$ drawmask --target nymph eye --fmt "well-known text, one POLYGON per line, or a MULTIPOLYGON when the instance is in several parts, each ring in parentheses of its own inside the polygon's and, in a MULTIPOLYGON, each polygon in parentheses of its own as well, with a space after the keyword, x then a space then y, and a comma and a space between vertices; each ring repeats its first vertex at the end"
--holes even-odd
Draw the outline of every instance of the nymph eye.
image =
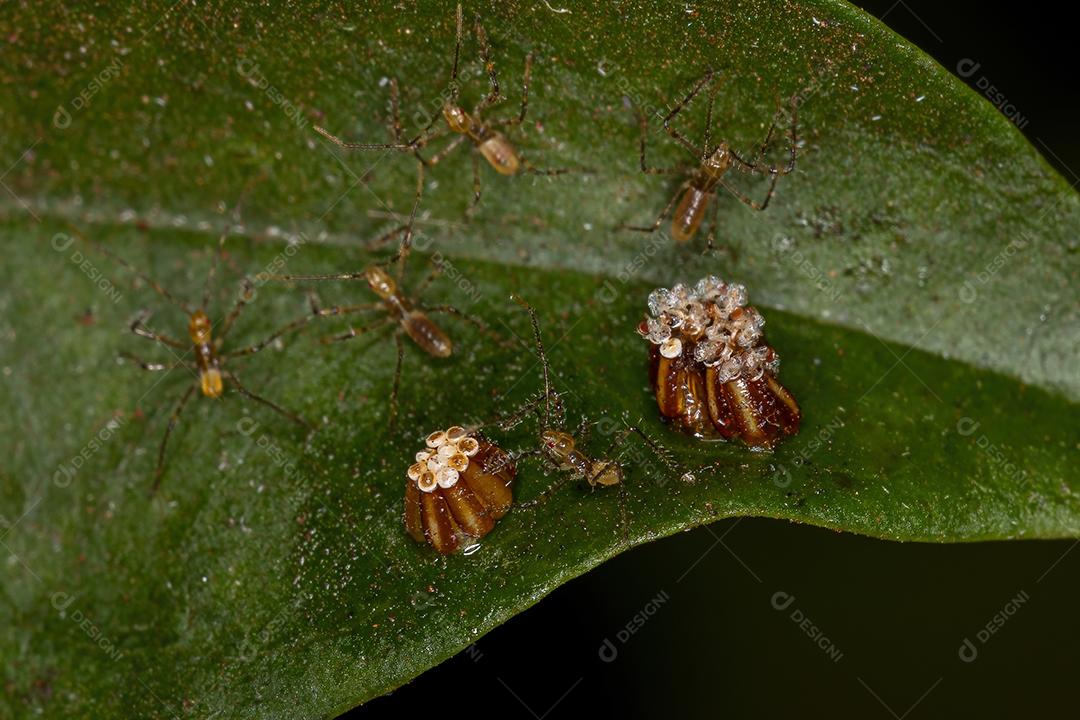
POLYGON ((655 310, 664 305, 664 325, 672 330, 669 338, 662 340, 653 330, 659 318, 648 318, 638 326, 638 331, 651 345, 651 380, 661 415, 683 431, 698 437, 739 438, 752 447, 771 447, 785 435, 798 432, 802 414, 793 396, 778 382, 779 356, 766 342, 762 331, 764 320, 757 310, 747 304, 746 289, 739 285, 729 285, 712 276, 698 282, 691 293, 680 285, 669 291, 661 288, 650 295, 650 309, 655 310), (661 300, 684 295, 686 301, 675 307, 661 300))
POLYGON ((513 501, 511 485, 516 473, 515 464, 509 455, 482 437, 470 436, 464 428, 455 426, 445 431, 439 431, 427 436, 425 443, 430 449, 420 451, 407 471, 404 520, 407 531, 416 540, 430 545, 441 554, 450 555, 461 547, 463 538, 479 539, 494 528, 495 522, 509 511, 513 501))

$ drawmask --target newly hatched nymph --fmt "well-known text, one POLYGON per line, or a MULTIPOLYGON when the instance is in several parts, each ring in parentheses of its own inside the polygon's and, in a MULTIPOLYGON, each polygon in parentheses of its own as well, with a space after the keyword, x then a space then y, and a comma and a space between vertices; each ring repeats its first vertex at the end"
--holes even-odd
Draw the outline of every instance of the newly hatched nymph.
MULTIPOLYGON (((527 404, 512 420, 504 421, 503 425, 515 423, 519 417, 531 412, 542 403, 543 407, 542 424, 539 434, 539 453, 561 471, 567 473, 563 481, 552 487, 541 496, 545 498, 565 481, 573 479, 585 480, 591 487, 619 485, 623 480, 622 466, 615 460, 603 458, 593 458, 585 454, 578 446, 575 436, 556 426, 554 419, 555 415, 562 416, 561 403, 551 388, 549 368, 538 319, 534 309, 523 299, 516 295, 512 298, 527 311, 529 315, 542 374, 544 389, 542 397, 527 404)), ((536 499, 527 504, 536 504, 536 499)))
POLYGON ((512 415, 498 422, 504 428, 513 427, 529 414, 537 414, 539 418, 539 448, 531 453, 519 453, 518 458, 537 453, 564 475, 532 500, 519 504, 522 509, 544 503, 559 489, 570 481, 585 481, 590 488, 618 486, 621 535, 624 544, 629 542, 629 516, 623 465, 615 458, 617 452, 632 434, 636 434, 646 448, 660 459, 668 471, 681 478, 685 475, 668 453, 637 427, 629 426, 616 435, 604 457, 592 457, 582 449, 589 426, 584 421, 576 433, 571 434, 563 428, 565 414, 559 396, 551 387, 549 366, 535 310, 519 296, 512 298, 529 313, 538 358, 542 373, 543 395, 528 402, 512 415))
POLYGON ((454 553, 466 542, 484 537, 509 510, 513 502, 512 485, 517 469, 512 457, 482 436, 472 433, 460 426, 453 426, 444 431, 432 432, 426 439, 424 449, 417 453, 415 461, 406 472, 406 491, 404 505, 404 523, 408 533, 418 542, 427 543, 444 556, 454 553))
POLYGON ((748 305, 745 288, 708 275, 692 289, 680 284, 655 290, 648 299, 651 316, 642 321, 637 330, 650 344, 650 378, 661 416, 695 437, 739 438, 753 448, 773 447, 785 435, 797 433, 802 415, 793 395, 778 382, 779 355, 766 343, 762 331, 764 320, 755 308, 748 305))
POLYGON ((428 305, 419 298, 443 268, 437 264, 412 294, 404 292, 402 286, 407 260, 411 252, 414 222, 423 184, 422 166, 419 170, 415 199, 409 221, 378 238, 371 244, 378 245, 395 236, 402 236, 397 252, 388 260, 370 265, 359 271, 342 273, 271 275, 268 279, 279 281, 363 281, 377 298, 375 302, 314 308, 314 315, 324 317, 370 312, 383 314, 381 318, 364 326, 350 326, 346 332, 323 339, 326 343, 346 341, 396 324, 396 329, 393 335, 396 347, 396 363, 390 402, 389 424, 395 427, 398 410, 398 399, 404 354, 403 335, 408 337, 418 347, 433 358, 448 358, 453 354, 454 346, 452 340, 430 316, 438 314, 452 314, 468 322, 487 335, 502 341, 485 322, 448 304, 428 305), (386 268, 396 265, 396 278, 386 268))
POLYGON ((500 129, 522 125, 526 119, 533 54, 526 56, 519 115, 489 121, 481 118, 481 113, 503 99, 494 62, 491 58, 487 35, 478 16, 475 23, 475 32, 480 50, 480 59, 489 76, 490 90, 469 113, 460 103, 458 75, 463 31, 462 5, 458 3, 456 15, 456 41, 448 96, 418 135, 407 142, 402 137, 397 80, 390 80, 393 143, 358 143, 344 141, 317 125, 315 130, 332 142, 345 149, 410 151, 426 166, 434 166, 467 140, 476 151, 473 155, 473 198, 470 211, 478 204, 481 196, 480 156, 499 174, 509 176, 524 172, 539 175, 559 175, 571 172, 569 168, 544 169, 538 168, 525 159, 500 129), (432 142, 449 134, 456 135, 445 147, 429 157, 424 157, 419 151, 432 142), (433 129, 440 117, 444 123, 443 128, 433 129))
POLYGON ((656 175, 683 174, 686 178, 653 224, 649 226, 622 225, 623 229, 654 233, 666 217, 671 214, 670 236, 678 243, 687 243, 697 234, 710 207, 714 209, 708 240, 708 249, 713 249, 718 204, 714 202, 717 188, 722 187, 744 204, 755 210, 765 210, 773 196, 778 179, 794 171, 797 151, 797 104, 792 101, 789 155, 788 164, 780 167, 764 164, 764 157, 771 144, 781 112, 778 99, 776 113, 756 156, 752 161, 745 160, 725 141, 712 145, 712 118, 716 87, 710 89, 707 107, 703 142, 701 147, 696 146, 682 133, 672 125, 673 120, 714 77, 710 70, 680 103, 675 106, 663 120, 663 127, 668 134, 697 158, 697 166, 682 165, 670 168, 649 167, 646 161, 647 117, 638 109, 640 129, 640 166, 643 173, 656 175), (728 182, 726 176, 732 169, 753 175, 764 174, 772 177, 763 201, 755 201, 728 182))
POLYGON ((192 372, 195 377, 171 413, 159 447, 151 492, 156 492, 162 480, 168 441, 185 407, 197 390, 202 396, 213 399, 222 397, 228 383, 239 393, 306 427, 311 427, 303 418, 254 393, 241 384, 234 370, 225 368, 227 361, 252 355, 259 352, 284 335, 300 329, 310 321, 311 316, 304 316, 284 326, 257 343, 227 352, 222 352, 223 343, 242 311, 252 299, 255 291, 246 277, 232 308, 216 326, 208 315, 211 285, 226 241, 223 234, 207 277, 201 304, 196 308, 168 291, 159 283, 136 269, 133 265, 110 250, 94 243, 104 253, 126 268, 162 297, 185 313, 188 318, 188 339, 184 341, 150 328, 146 324, 148 313, 140 314, 130 325, 131 332, 170 349, 174 359, 168 362, 147 361, 125 353, 120 355, 149 371, 168 371, 181 367, 192 372))

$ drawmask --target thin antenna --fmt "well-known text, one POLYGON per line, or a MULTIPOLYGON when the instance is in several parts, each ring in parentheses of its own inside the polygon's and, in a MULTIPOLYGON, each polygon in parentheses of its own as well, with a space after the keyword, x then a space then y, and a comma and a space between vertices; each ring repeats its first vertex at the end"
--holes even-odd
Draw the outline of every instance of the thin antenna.
POLYGON ((400 283, 404 276, 406 259, 411 251, 415 220, 422 194, 424 179, 424 163, 417 159, 417 177, 415 195, 405 235, 400 244, 396 258, 398 265, 397 279, 400 283))
POLYGON ((151 277, 140 271, 131 263, 102 244, 86 236, 76 227, 69 223, 68 227, 79 239, 127 269, 134 276, 148 285, 162 297, 189 315, 193 313, 193 309, 187 302, 172 294, 163 286, 151 277))
POLYGON ((463 28, 463 12, 461 3, 458 2, 456 12, 456 42, 455 46, 453 67, 450 81, 452 98, 456 104, 458 99, 458 83, 457 83, 459 59, 463 28))
POLYGON ((338 280, 363 280, 367 278, 362 270, 362 272, 333 274, 311 274, 281 275, 275 274, 259 275, 259 279, 264 279, 268 281, 282 282, 297 281, 315 281, 338 280))
POLYGON ((551 427, 551 392, 548 363, 542 340, 539 323, 534 309, 519 295, 514 294, 510 297, 529 313, 537 350, 538 357, 541 362, 545 396, 545 427, 551 427))
POLYGON ((382 149, 411 150, 415 149, 414 143, 355 143, 345 141, 334 135, 327 130, 319 126, 313 126, 314 130, 328 140, 344 149, 355 150, 377 150, 382 149))
POLYGON ((218 247, 211 260, 211 263, 204 284, 201 308, 205 311, 209 304, 211 292, 211 288, 219 265, 223 257, 224 253, 225 242, 230 230, 230 226, 226 226, 219 239, 218 247))

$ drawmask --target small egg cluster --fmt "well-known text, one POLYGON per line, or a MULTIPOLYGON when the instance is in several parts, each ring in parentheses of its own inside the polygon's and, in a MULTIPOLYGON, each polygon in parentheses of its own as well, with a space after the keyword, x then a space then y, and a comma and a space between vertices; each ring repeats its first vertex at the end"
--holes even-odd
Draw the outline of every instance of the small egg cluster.
POLYGON ((433 432, 425 440, 427 448, 417 453, 415 457, 416 462, 407 469, 407 476, 423 492, 434 492, 437 487, 446 488, 453 487, 458 481, 460 476, 469 466, 470 458, 480 451, 480 442, 461 426, 452 426, 446 430, 433 432))
POLYGON ((688 351, 694 360, 708 367, 717 367, 720 382, 726 382, 742 376, 757 380, 766 372, 776 375, 779 365, 779 356, 764 343, 763 331, 764 319, 756 309, 747 305, 746 287, 736 284, 727 284, 712 275, 699 280, 693 289, 681 284, 655 290, 649 295, 648 304, 652 315, 637 330, 646 340, 658 346, 660 355, 673 360, 688 351))

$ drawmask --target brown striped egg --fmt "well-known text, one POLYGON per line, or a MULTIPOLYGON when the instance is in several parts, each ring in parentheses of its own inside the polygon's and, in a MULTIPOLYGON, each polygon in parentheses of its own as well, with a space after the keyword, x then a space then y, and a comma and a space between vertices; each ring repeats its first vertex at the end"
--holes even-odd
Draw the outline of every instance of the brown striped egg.
POLYGON ((404 521, 407 531, 416 541, 429 544, 441 554, 448 555, 457 551, 465 540, 482 538, 493 529, 496 521, 508 513, 513 501, 511 486, 516 474, 516 465, 510 455, 481 436, 471 433, 458 425, 443 431, 437 431, 426 437, 425 448, 416 454, 415 461, 407 470, 404 521))
POLYGON ((711 275, 690 288, 683 285, 657 289, 649 297, 650 315, 638 327, 638 331, 650 344, 650 378, 661 416, 694 437, 740 438, 750 447, 772 447, 785 435, 798 433, 802 414, 792 394, 778 382, 779 356, 765 341, 763 333, 764 318, 748 303, 744 286, 725 283, 711 275))

